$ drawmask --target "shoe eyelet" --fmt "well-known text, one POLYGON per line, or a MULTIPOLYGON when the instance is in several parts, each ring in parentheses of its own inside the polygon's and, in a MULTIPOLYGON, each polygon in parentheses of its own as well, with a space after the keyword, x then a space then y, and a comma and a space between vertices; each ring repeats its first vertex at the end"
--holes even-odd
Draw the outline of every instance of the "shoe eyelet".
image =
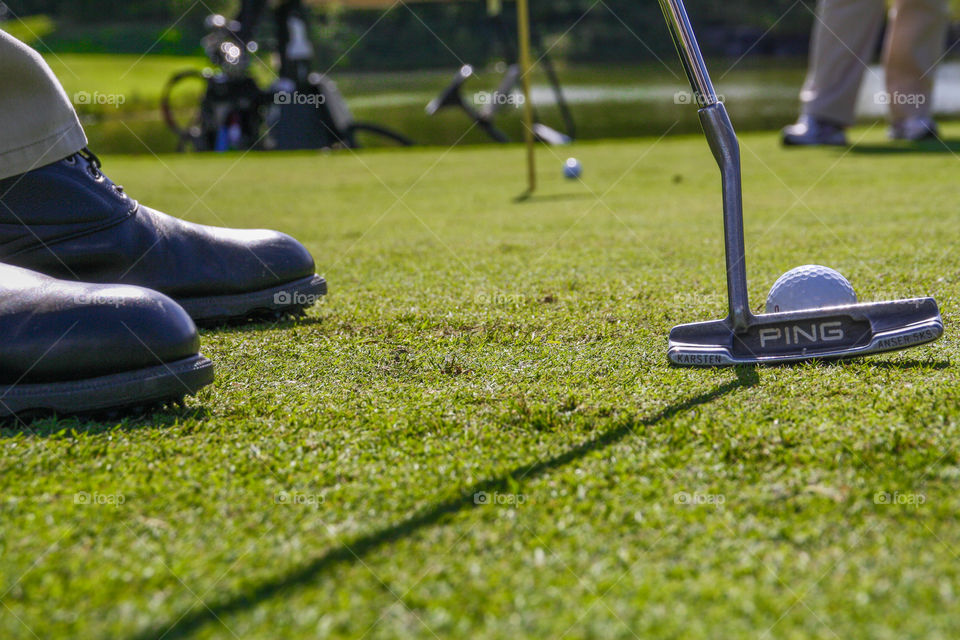
POLYGON ((63 160, 63 162, 69 166, 73 166, 76 165, 76 157, 75 155, 71 155, 63 160))

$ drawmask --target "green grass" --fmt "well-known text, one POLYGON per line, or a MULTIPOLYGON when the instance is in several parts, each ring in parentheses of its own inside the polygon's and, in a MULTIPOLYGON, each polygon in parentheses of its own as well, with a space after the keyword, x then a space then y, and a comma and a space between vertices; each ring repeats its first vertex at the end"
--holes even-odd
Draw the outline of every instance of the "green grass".
MULTIPOLYGON (((70 97, 74 98, 78 92, 86 92, 91 95, 122 96, 120 100, 91 100, 85 104, 73 99, 81 113, 93 113, 111 117, 117 111, 134 111, 158 108, 162 89, 168 78, 175 73, 187 69, 203 69, 206 65, 204 58, 157 55, 107 54, 49 53, 44 57, 70 97)), ((199 91, 191 87, 191 94, 199 97, 199 91)))
POLYGON ((958 303, 956 156, 941 146, 888 147, 874 126, 856 150, 780 150, 772 133, 743 136, 749 270, 755 307, 778 274, 803 262, 828 264, 848 275, 863 300, 934 293, 943 309, 947 335, 933 346, 859 361, 760 369, 686 370, 666 365, 666 335, 673 324, 721 316, 724 290, 717 172, 699 136, 578 145, 573 151, 585 164, 584 184, 562 181, 561 158, 540 150, 541 195, 523 204, 511 201, 522 189, 522 152, 517 146, 325 154, 106 158, 105 170, 141 201, 205 223, 282 228, 305 241, 330 283, 330 296, 303 321, 205 331, 203 351, 219 365, 219 381, 182 409, 111 423, 65 419, 3 429, 0 447, 0 636, 7 638, 379 638, 956 638, 959 632, 960 388, 955 368, 958 303), (92 495, 123 505, 75 504, 80 492, 92 495), (879 492, 888 493, 919 504, 876 504, 879 492), (478 491, 518 504, 475 504, 478 491), (682 504, 684 494, 710 504, 682 504))

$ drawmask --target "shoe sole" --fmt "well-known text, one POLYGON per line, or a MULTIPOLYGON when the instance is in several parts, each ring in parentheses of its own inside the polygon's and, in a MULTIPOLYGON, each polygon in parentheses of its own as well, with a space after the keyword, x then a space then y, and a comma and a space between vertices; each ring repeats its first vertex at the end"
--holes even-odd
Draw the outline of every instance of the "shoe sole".
POLYGON ((788 147, 844 147, 849 146, 847 139, 842 140, 822 141, 824 140, 808 141, 803 141, 793 138, 782 137, 781 142, 783 146, 788 147))
POLYGON ((35 414, 83 414, 128 409, 162 403, 181 401, 186 395, 193 395, 214 381, 214 364, 205 357, 198 355, 187 359, 135 371, 70 382, 0 386, 0 416, 5 418, 35 414))
POLYGON ((322 277, 315 275, 268 289, 249 293, 211 297, 176 299, 198 325, 209 326, 251 319, 263 318, 267 319, 302 313, 307 308, 312 306, 327 293, 327 283, 322 277))
POLYGON ((908 142, 912 143, 930 141, 939 139, 939 131, 932 131, 918 137, 913 137, 901 136, 888 133, 888 139, 897 142, 908 142))

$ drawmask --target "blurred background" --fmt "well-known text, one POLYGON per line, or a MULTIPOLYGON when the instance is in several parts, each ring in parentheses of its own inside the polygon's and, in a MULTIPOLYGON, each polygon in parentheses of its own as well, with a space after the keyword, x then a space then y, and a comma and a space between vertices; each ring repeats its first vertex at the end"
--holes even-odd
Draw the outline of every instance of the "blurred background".
MULTIPOLYGON (((174 152, 178 140, 164 124, 158 104, 166 81, 178 71, 212 67, 202 45, 205 18, 212 13, 236 16, 238 2, 226 0, 11 0, 0 4, 0 27, 43 53, 78 107, 94 148, 107 153, 174 152)), ((310 28, 317 68, 334 81, 355 116, 400 131, 420 144, 487 143, 491 140, 455 109, 428 116, 423 107, 447 85, 459 66, 469 63, 477 70, 465 94, 495 90, 506 67, 501 33, 515 33, 515 4, 503 3, 501 21, 490 20, 488 2, 393 2, 389 0, 312 1, 310 28)), ((642 136, 699 131, 695 111, 676 104, 685 84, 656 1, 627 0, 531 0, 532 26, 556 69, 581 139, 642 136)), ((794 120, 815 7, 814 0, 691 0, 688 4, 719 90, 725 97, 739 130, 778 128, 794 120)), ((939 70, 935 106, 942 118, 960 114, 960 65, 955 55, 960 29, 951 26, 948 54, 939 70)), ((250 72, 264 85, 275 79, 275 26, 266 18, 256 33, 260 46, 250 72)), ((560 122, 556 99, 540 65, 533 77, 533 100, 545 122, 560 122)), ((883 88, 881 67, 867 76, 858 111, 864 120, 882 118, 885 108, 870 97, 883 88)), ((184 83, 171 98, 175 109, 187 114, 204 93, 202 83, 184 83)), ((512 137, 521 135, 519 108, 499 116, 498 126, 512 137)), ((372 137, 365 145, 387 144, 372 137)))

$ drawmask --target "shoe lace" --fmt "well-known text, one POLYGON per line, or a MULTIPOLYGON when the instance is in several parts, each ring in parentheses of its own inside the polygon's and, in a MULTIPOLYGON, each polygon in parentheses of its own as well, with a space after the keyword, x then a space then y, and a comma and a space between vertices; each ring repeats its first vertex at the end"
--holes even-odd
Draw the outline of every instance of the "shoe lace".
POLYGON ((85 146, 76 154, 87 161, 88 169, 95 179, 104 175, 101 170, 102 163, 98 156, 85 146))
MULTIPOLYGON (((102 163, 98 156, 88 148, 84 146, 76 155, 84 159, 87 164, 88 171, 95 180, 105 176, 101 170, 102 163)), ((113 184, 113 188, 120 194, 124 194, 124 189, 122 185, 117 184, 113 184)))

